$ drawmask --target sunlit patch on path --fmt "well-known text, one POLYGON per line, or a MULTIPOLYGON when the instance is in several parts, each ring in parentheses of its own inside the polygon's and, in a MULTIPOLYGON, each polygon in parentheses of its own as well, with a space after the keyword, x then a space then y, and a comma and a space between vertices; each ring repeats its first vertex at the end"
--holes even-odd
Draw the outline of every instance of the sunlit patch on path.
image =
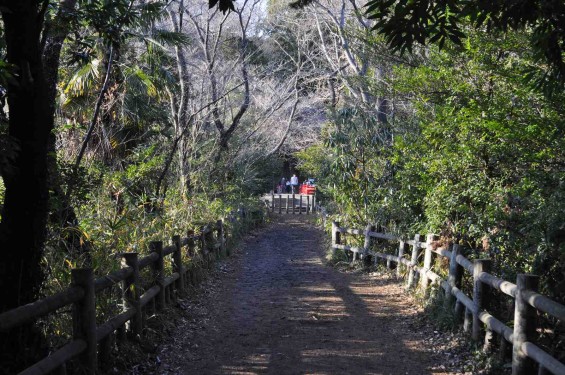
POLYGON ((420 374, 441 374, 430 370, 432 365, 429 353, 424 350, 423 338, 415 333, 407 322, 419 311, 404 297, 402 289, 393 279, 341 273, 325 265, 323 261, 325 250, 324 235, 311 224, 298 218, 278 218, 279 222, 272 224, 249 237, 235 256, 221 265, 221 272, 206 283, 198 298, 197 307, 186 309, 186 324, 180 325, 171 340, 182 348, 182 354, 176 353, 164 344, 157 372, 163 374, 420 374))

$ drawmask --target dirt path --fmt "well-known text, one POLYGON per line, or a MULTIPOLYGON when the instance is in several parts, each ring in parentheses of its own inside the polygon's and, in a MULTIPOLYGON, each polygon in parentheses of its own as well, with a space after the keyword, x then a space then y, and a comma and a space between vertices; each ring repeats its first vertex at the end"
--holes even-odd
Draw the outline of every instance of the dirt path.
POLYGON ((195 301, 181 302, 184 312, 169 340, 158 348, 158 358, 155 364, 141 372, 168 374, 443 374, 434 369, 433 356, 424 350, 424 338, 413 325, 418 310, 406 299, 401 287, 392 279, 341 273, 323 264, 325 250, 323 234, 307 222, 290 216, 280 223, 273 224, 248 237, 234 256, 218 265, 219 269, 200 291, 195 301))

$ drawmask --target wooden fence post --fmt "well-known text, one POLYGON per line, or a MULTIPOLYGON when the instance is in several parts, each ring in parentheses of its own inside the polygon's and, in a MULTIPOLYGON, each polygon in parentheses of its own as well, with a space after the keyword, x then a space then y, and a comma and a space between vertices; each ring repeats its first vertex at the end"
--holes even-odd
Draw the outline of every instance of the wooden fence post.
POLYGON ((155 280, 155 285, 159 286, 160 290, 155 298, 156 302, 156 309, 160 310, 164 308, 166 303, 166 293, 164 285, 164 262, 163 245, 162 241, 154 241, 150 243, 150 252, 157 254, 157 260, 152 264, 153 276, 155 280))
POLYGON ((504 335, 499 335, 498 361, 499 360, 501 362, 505 362, 508 357, 508 354, 510 350, 510 346, 504 335))
POLYGON ((166 306, 170 306, 173 301, 172 290, 173 284, 168 284, 170 285, 165 286, 165 302, 166 306))
POLYGON ((471 330, 473 318, 473 314, 471 310, 469 308, 465 307, 464 310, 464 315, 463 328, 464 332, 468 333, 471 330))
POLYGON ((216 260, 219 260, 223 255, 221 246, 221 242, 219 232, 219 225, 217 220, 210 234, 210 239, 212 244, 212 248, 213 250, 216 254, 216 260), (214 231, 216 235, 214 237, 214 231))
POLYGON ((524 343, 528 341, 532 341, 536 328, 536 309, 528 304, 522 293, 526 291, 537 291, 539 283, 539 276, 526 274, 518 274, 516 283, 517 285, 517 292, 515 298, 515 310, 514 321, 513 342, 512 375, 524 375, 533 374, 535 362, 524 353, 521 348, 524 343))
MULTIPOLYGON (((365 237, 363 255, 362 257, 364 266, 369 268, 370 264, 369 251, 371 247, 372 242, 372 238, 370 237, 369 232, 371 232, 375 230, 375 226, 370 224, 368 224, 365 229, 365 237)), ((354 259, 355 261, 355 256, 354 259)))
POLYGON ((217 234, 220 245, 220 252, 222 256, 228 256, 229 254, 227 253, 225 239, 225 233, 223 219, 222 221, 221 219, 217 221, 217 234))
MULTIPOLYGON (((115 342, 115 334, 112 332, 106 336, 106 337, 99 341, 98 346, 98 352, 97 359, 100 364, 99 366, 103 371, 108 370, 110 366, 109 366, 112 354, 112 350, 114 346, 115 342)), ((65 367, 65 371, 58 373, 54 371, 51 375, 58 374, 66 374, 66 365, 65 367)))
POLYGON ((197 285, 200 280, 199 277, 199 272, 198 268, 196 264, 197 260, 196 247, 195 234, 194 230, 187 230, 187 236, 188 240, 187 249, 188 255, 191 257, 192 261, 190 265, 190 281, 192 285, 197 285))
POLYGON ((93 375, 96 371, 97 365, 96 311, 95 295, 93 271, 90 267, 82 269, 71 269, 72 285, 80 287, 84 290, 84 297, 79 301, 73 304, 73 339, 78 340, 85 340, 87 347, 78 357, 84 373, 93 375))
POLYGON ((314 195, 312 197, 312 212, 317 212, 316 203, 317 203, 316 200, 316 193, 314 193, 314 195))
POLYGON ((487 285, 480 281, 479 277, 482 272, 490 272, 491 260, 487 259, 479 259, 474 261, 473 274, 473 300, 475 311, 473 314, 472 335, 471 336, 474 341, 479 341, 483 330, 482 323, 479 318, 480 311, 486 308, 488 301, 488 294, 487 285))
POLYGON ((292 198, 292 213, 295 214, 295 196, 294 189, 293 187, 292 198))
MULTIPOLYGON (((457 298, 455 302, 454 312, 455 316, 461 321, 463 321, 463 328, 464 332, 468 333, 470 329, 472 319, 472 315, 468 308, 460 301, 457 298)), ((462 253, 462 248, 458 245, 454 245, 452 253, 453 264, 450 259, 450 267, 456 267, 455 274, 455 286, 460 289, 461 285, 462 278, 464 271, 463 267, 459 265, 456 261, 456 256, 462 253)))
POLYGON ((333 221, 332 222, 332 257, 335 257, 337 252, 337 248, 333 246, 341 243, 341 233, 336 230, 339 226, 339 222, 333 221))
POLYGON ((210 267, 209 266, 209 262, 210 258, 209 253, 209 249, 207 231, 208 230, 207 226, 201 226, 200 231, 200 252, 202 255, 205 261, 206 268, 210 267))
POLYGON ((123 281, 123 291, 125 306, 135 309, 135 315, 132 317, 129 328, 134 335, 140 337, 142 332, 143 327, 142 312, 139 300, 140 294, 139 276, 138 253, 133 252, 122 254, 124 265, 132 268, 132 274, 123 281))
MULTIPOLYGON (((424 272, 430 269, 431 271, 433 258, 432 243, 436 237, 432 234, 427 234, 426 239, 426 243, 424 255, 424 261, 423 268, 424 272)), ((427 297, 427 289, 429 282, 428 276, 424 273, 421 276, 420 284, 423 292, 427 297)))
POLYGON ((396 274, 397 278, 399 278, 400 277, 404 266, 403 265, 401 261, 404 257, 405 251, 409 248, 404 240, 400 240, 398 251, 398 255, 399 261, 397 265, 396 274))
POLYGON ((225 218, 222 220, 223 242, 227 257, 231 255, 230 245, 229 247, 230 241, 230 233, 228 227, 226 227, 226 220, 229 221, 229 219, 225 218))
POLYGON ((310 195, 308 195, 306 196, 307 202, 306 213, 307 215, 310 214, 310 195))
POLYGON ((176 288, 179 293, 183 294, 185 290, 185 279, 184 268, 182 263, 181 240, 180 235, 173 235, 172 238, 172 242, 175 247, 175 250, 172 255, 173 263, 173 272, 177 272, 179 274, 179 278, 176 282, 176 288))
POLYGON ((290 213, 289 212, 289 198, 290 196, 287 192, 286 197, 286 214, 290 213))
POLYGON ((219 258, 217 249, 215 249, 214 236, 211 226, 207 228, 207 232, 205 234, 205 242, 208 249, 208 250, 210 265, 216 260, 219 258))
POLYGON ((411 260, 410 264, 411 266, 409 270, 408 281, 408 288, 412 288, 414 284, 417 277, 417 273, 412 267, 416 265, 417 265, 419 253, 419 247, 420 249, 419 243, 421 238, 421 234, 416 234, 414 237, 414 243, 412 247, 411 260))
MULTIPOLYGON (((454 297, 452 294, 452 288, 455 287, 459 289, 461 288, 461 284, 463 273, 463 267, 458 264, 456 260, 457 256, 461 254, 461 247, 457 244, 453 244, 451 254, 449 265, 448 282, 449 287, 446 293, 445 303, 446 307, 451 305, 453 303, 454 297)), ((461 318, 462 309, 463 305, 460 301, 456 300, 455 315, 459 318, 461 318)))
POLYGON ((207 230, 206 226, 200 226, 200 231, 198 241, 199 239, 200 249, 199 254, 201 255, 203 262, 204 267, 207 268, 209 267, 209 260, 208 251, 206 231, 207 230))
POLYGON ((302 194, 299 194, 299 214, 302 214, 302 202, 303 202, 302 198, 303 198, 302 194))
POLYGON ((282 212, 282 194, 279 194, 279 214, 283 213, 282 212))
MULTIPOLYGON (((153 298, 145 305, 143 309, 142 308, 144 322, 146 321, 147 317, 153 315, 155 312, 155 299, 153 298)), ((118 333, 118 332, 119 331, 115 332, 118 333)))
POLYGON ((188 237, 187 252, 188 256, 192 258, 195 256, 195 247, 194 234, 194 230, 187 230, 187 239, 188 237))
POLYGON ((275 206, 275 198, 274 191, 272 191, 271 194, 271 211, 274 212, 275 206))

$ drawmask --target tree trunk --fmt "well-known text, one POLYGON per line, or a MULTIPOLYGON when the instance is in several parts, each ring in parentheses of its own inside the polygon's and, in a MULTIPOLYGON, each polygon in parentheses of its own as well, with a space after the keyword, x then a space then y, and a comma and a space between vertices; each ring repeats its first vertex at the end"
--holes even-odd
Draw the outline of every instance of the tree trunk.
MULTIPOLYGON (((0 271, 0 312, 34 301, 38 296, 43 276, 40 263, 43 248, 48 210, 47 165, 48 140, 53 127, 53 118, 47 96, 47 88, 42 66, 40 46, 39 42, 43 19, 36 0, 0 1, 0 10, 2 14, 7 52, 7 61, 15 67, 15 74, 8 87, 9 125, 9 135, 19 148, 13 162, 13 172, 3 176, 6 189, 0 229, 0 245, 2 260, 0 271)), ((37 332, 30 325, 14 331, 0 338, 2 371, 18 366, 34 357, 42 354, 38 347, 41 341, 37 332)))
MULTIPOLYGON (((178 147, 179 170, 180 186, 182 197, 185 198, 187 197, 191 190, 190 181, 189 168, 187 158, 187 142, 186 137, 183 136, 181 131, 178 147)), ((189 126, 187 123, 185 126, 189 126)))
MULTIPOLYGON (((179 185, 182 197, 186 198, 190 189, 190 182, 189 169, 187 159, 187 143, 185 135, 188 127, 192 125, 192 117, 188 113, 189 107, 190 87, 191 77, 188 69, 187 58, 184 48, 175 45, 175 50, 178 80, 180 89, 173 94, 169 91, 171 106, 171 113, 174 118, 175 135, 176 139, 173 150, 177 152, 178 158, 179 185)), ((170 8, 168 12, 174 32, 182 32, 183 28, 183 24, 184 2, 180 0, 177 12, 170 8)), ((166 170, 168 170, 169 166, 167 165, 166 170)))
MULTIPOLYGON (((60 62, 60 58, 62 47, 70 29, 70 23, 72 19, 72 15, 76 7, 77 0, 62 0, 58 11, 56 17, 47 24, 44 31, 45 35, 45 46, 43 50, 43 65, 47 88, 47 98, 52 118, 55 115, 58 77, 60 62)), ((51 211, 49 219, 52 224, 58 227, 75 227, 79 224, 74 210, 62 187, 61 175, 57 164, 56 145, 56 136, 52 131, 49 136, 47 161, 48 165, 48 184, 51 196, 51 211)), ((66 231, 68 238, 64 239, 73 247, 80 246, 80 235, 75 231, 66 231)))

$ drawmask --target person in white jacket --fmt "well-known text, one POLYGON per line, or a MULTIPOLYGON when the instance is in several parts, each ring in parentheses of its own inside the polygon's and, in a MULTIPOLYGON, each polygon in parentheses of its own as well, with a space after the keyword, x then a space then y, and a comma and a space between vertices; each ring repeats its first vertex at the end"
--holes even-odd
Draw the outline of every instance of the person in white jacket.
POLYGON ((296 193, 298 189, 298 178, 295 173, 293 175, 290 180, 291 185, 292 189, 292 193, 296 193))

